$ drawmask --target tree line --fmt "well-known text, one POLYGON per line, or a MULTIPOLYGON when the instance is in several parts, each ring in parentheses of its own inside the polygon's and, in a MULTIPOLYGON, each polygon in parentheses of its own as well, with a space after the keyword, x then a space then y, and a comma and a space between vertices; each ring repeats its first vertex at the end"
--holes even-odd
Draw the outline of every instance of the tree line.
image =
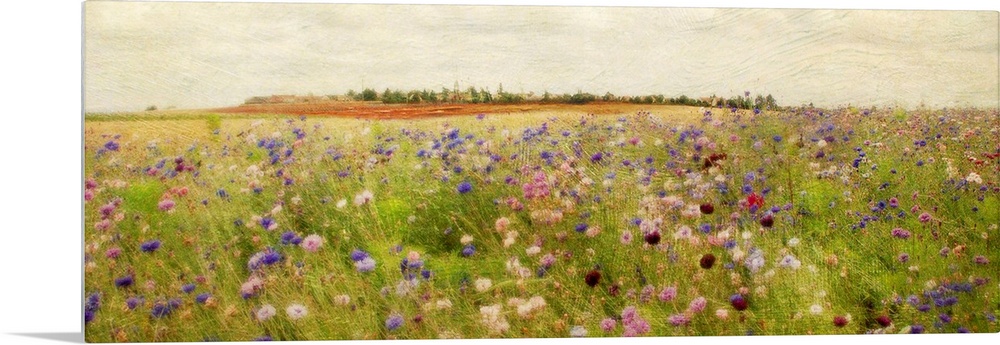
POLYGON ((601 96, 590 93, 579 91, 573 94, 566 93, 556 94, 546 91, 540 96, 533 92, 525 93, 517 93, 505 92, 502 83, 496 92, 492 92, 487 89, 471 86, 464 89, 443 87, 439 90, 427 89, 403 91, 386 88, 382 93, 368 87, 359 92, 350 89, 345 95, 328 95, 330 99, 378 102, 389 104, 401 104, 406 103, 415 104, 428 103, 432 104, 453 103, 477 104, 484 103, 494 104, 541 103, 585 104, 592 102, 647 104, 662 104, 700 106, 708 107, 719 106, 730 108, 772 110, 779 109, 776 99, 770 94, 764 95, 758 94, 752 97, 749 92, 733 97, 718 97, 714 95, 710 97, 696 98, 681 95, 677 97, 667 97, 661 94, 630 96, 620 96, 608 92, 601 96))

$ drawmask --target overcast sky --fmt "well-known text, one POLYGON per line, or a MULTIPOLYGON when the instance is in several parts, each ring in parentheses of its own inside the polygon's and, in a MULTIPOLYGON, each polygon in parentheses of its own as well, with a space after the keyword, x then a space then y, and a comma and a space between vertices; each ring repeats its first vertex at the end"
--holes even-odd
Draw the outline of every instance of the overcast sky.
POLYGON ((278 94, 341 94, 350 89, 410 89, 477 86, 495 91, 500 82, 507 91, 571 93, 581 90, 594 93, 733 96, 747 91, 774 95, 781 104, 864 105, 997 106, 1000 27, 996 11, 915 11, 631 8, 605 7, 354 5, 310 4, 87 2, 84 11, 84 101, 86 111, 139 111, 147 106, 193 108, 238 105, 250 96, 278 94))

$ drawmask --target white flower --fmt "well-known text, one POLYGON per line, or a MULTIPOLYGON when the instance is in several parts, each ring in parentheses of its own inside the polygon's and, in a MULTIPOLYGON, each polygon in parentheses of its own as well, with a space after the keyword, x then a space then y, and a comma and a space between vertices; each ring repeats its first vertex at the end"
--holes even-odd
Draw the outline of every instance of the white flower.
POLYGON ((792 238, 788 240, 788 246, 791 247, 795 247, 800 243, 800 239, 796 238, 792 238))
POLYGON ((584 337, 588 334, 587 329, 582 326, 578 325, 572 327, 569 332, 571 337, 584 337))
POLYGON ((342 208, 346 206, 347 202, 347 200, 345 199, 341 199, 336 203, 336 207, 338 208, 342 208))
POLYGON ((978 184, 982 184, 983 182, 981 176, 975 172, 970 172, 968 176, 967 175, 966 180, 970 182, 974 182, 978 184))
POLYGON ((531 256, 538 254, 541 250, 541 248, 537 246, 533 246, 526 248, 525 253, 526 251, 526 255, 531 256))
POLYGON ((810 306, 810 313, 812 313, 814 315, 818 315, 822 313, 823 311, 823 307, 818 304, 814 304, 810 306))
POLYGON ((474 286, 475 284, 475 289, 480 292, 483 292, 491 288, 492 284, 491 280, 487 278, 480 278, 475 281, 474 286))
POLYGON ((345 295, 340 295, 333 297, 333 301, 335 304, 344 306, 350 304, 351 299, 349 295, 343 294, 345 295))
POLYGON ((271 305, 267 304, 258 309, 255 314, 256 318, 260 321, 265 321, 272 317, 276 314, 276 309, 271 305))
POLYGON ((306 307, 300 304, 293 304, 286 307, 286 312, 289 318, 293 320, 297 320, 300 319, 308 314, 306 307))
POLYGON ((354 204, 359 206, 365 204, 370 203, 373 199, 373 194, 369 190, 365 190, 360 193, 357 194, 354 199, 354 204))
POLYGON ((452 303, 449 299, 445 298, 446 299, 441 299, 436 302, 436 305, 437 309, 448 309, 452 307, 452 303))
POLYGON ((467 245, 473 242, 473 236, 469 235, 463 235, 460 240, 460 243, 464 245, 467 245))

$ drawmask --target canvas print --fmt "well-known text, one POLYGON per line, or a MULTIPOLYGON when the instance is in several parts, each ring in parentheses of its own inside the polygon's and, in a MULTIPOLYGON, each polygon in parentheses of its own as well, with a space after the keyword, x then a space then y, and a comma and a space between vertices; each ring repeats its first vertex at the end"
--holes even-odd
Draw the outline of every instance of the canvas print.
POLYGON ((153 342, 801 335, 958 333, 1000 332, 1000 144, 998 102, 998 17, 996 12, 625 7, 119 2, 84 4, 82 234, 84 280, 80 310, 87 342, 153 342))

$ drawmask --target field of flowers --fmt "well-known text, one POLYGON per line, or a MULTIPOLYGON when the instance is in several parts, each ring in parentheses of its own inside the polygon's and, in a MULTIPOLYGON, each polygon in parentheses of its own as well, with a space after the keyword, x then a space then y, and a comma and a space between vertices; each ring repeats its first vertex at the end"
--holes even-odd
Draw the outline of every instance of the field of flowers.
POLYGON ((87 116, 84 125, 84 285, 82 310, 88 342, 571 337, 1000 332, 1000 242, 1000 122, 997 110, 801 109, 779 112, 651 106, 649 111, 604 115, 557 111, 526 114, 491 114, 388 121, 285 115, 224 116, 205 114, 156 119, 133 116, 87 116))

